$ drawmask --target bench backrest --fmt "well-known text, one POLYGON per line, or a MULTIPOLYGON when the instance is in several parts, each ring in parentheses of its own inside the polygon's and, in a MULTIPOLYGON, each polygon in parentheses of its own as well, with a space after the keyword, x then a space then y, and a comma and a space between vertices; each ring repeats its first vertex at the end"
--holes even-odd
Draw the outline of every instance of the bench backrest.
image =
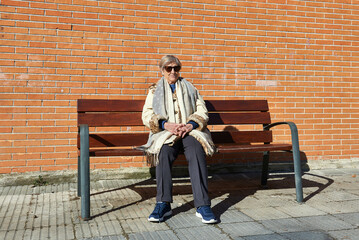
MULTIPOLYGON (((88 99, 79 99, 77 108, 78 116, 78 126, 81 124, 87 124, 91 127, 116 127, 143 126, 141 117, 144 100, 110 100, 88 99)), ((206 100, 206 105, 209 112, 209 120, 208 124, 210 131, 212 126, 221 125, 263 125, 270 124, 271 120, 267 100, 206 100)), ((92 134, 90 131, 90 147, 106 147, 137 146, 146 143, 148 135, 148 128, 147 132, 115 133, 100 133, 92 134)), ((239 131, 234 128, 227 129, 219 131, 211 131, 213 140, 216 144, 223 143, 241 143, 272 142, 272 132, 259 130, 251 131, 239 131)))

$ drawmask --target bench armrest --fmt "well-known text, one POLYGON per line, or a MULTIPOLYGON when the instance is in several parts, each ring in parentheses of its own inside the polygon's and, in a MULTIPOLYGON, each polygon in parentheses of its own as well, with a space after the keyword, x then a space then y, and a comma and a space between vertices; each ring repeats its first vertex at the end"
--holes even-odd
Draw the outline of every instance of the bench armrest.
POLYGON ((296 124, 293 122, 278 122, 270 124, 264 126, 263 129, 264 130, 268 130, 273 127, 280 125, 289 125, 291 131, 291 135, 292 145, 293 151, 299 151, 299 143, 298 132, 296 124))
POLYGON ((275 123, 274 123, 263 126, 263 130, 268 130, 273 127, 276 126, 281 125, 285 125, 283 124, 289 125, 291 131, 292 145, 293 160, 294 164, 295 176, 296 187, 297 197, 297 202, 301 203, 303 201, 303 197, 302 182, 301 177, 302 173, 301 168, 301 164, 299 146, 298 132, 296 124, 292 122, 277 122, 275 123))

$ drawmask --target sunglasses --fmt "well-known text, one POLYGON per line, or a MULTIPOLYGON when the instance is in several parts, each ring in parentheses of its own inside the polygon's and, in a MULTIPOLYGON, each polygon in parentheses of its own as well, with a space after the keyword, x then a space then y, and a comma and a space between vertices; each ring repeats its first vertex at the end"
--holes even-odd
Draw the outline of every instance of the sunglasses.
POLYGON ((175 72, 179 72, 181 68, 181 66, 173 66, 175 67, 171 66, 165 66, 164 69, 168 72, 172 72, 172 70, 173 68, 175 72))

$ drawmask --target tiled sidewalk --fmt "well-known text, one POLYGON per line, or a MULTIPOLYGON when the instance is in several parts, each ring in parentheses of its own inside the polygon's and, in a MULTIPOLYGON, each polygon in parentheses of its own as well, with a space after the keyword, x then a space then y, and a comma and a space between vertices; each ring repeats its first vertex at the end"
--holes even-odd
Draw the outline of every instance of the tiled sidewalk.
POLYGON ((359 239, 359 169, 310 171, 304 174, 303 180, 305 203, 299 205, 295 200, 294 176, 290 174, 281 174, 271 175, 268 184, 268 190, 259 187, 259 174, 229 174, 212 176, 209 181, 213 210, 220 219, 220 223, 215 225, 205 225, 196 217, 192 202, 191 187, 188 179, 175 179, 173 211, 173 216, 162 223, 151 223, 146 220, 155 205, 155 182, 149 179, 125 180, 103 180, 91 183, 91 213, 93 217, 89 222, 80 220, 80 200, 77 196, 76 183, 68 183, 40 187, 22 186, 0 187, 0 239, 122 239, 214 239, 248 239, 252 240, 269 239, 314 239, 359 239))

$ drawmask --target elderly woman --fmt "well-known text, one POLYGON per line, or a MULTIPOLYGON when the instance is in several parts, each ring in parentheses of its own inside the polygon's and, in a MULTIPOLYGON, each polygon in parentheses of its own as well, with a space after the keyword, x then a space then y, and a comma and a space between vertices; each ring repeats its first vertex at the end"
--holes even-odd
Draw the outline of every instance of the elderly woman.
POLYGON ((216 151, 207 127, 208 113, 203 99, 196 88, 188 81, 180 77, 181 63, 177 57, 168 54, 161 59, 159 66, 163 77, 155 84, 151 86, 143 108, 142 117, 143 123, 150 129, 150 133, 148 141, 142 148, 146 153, 148 160, 156 166, 157 195, 155 208, 148 220, 152 222, 159 222, 172 214, 170 203, 173 201, 172 192, 172 177, 171 173, 172 165, 181 150, 184 152, 188 165, 196 211, 196 216, 200 217, 203 223, 215 223, 217 220, 210 207, 210 199, 208 195, 208 185, 207 180, 208 176, 206 164, 206 155, 211 155, 216 151))

